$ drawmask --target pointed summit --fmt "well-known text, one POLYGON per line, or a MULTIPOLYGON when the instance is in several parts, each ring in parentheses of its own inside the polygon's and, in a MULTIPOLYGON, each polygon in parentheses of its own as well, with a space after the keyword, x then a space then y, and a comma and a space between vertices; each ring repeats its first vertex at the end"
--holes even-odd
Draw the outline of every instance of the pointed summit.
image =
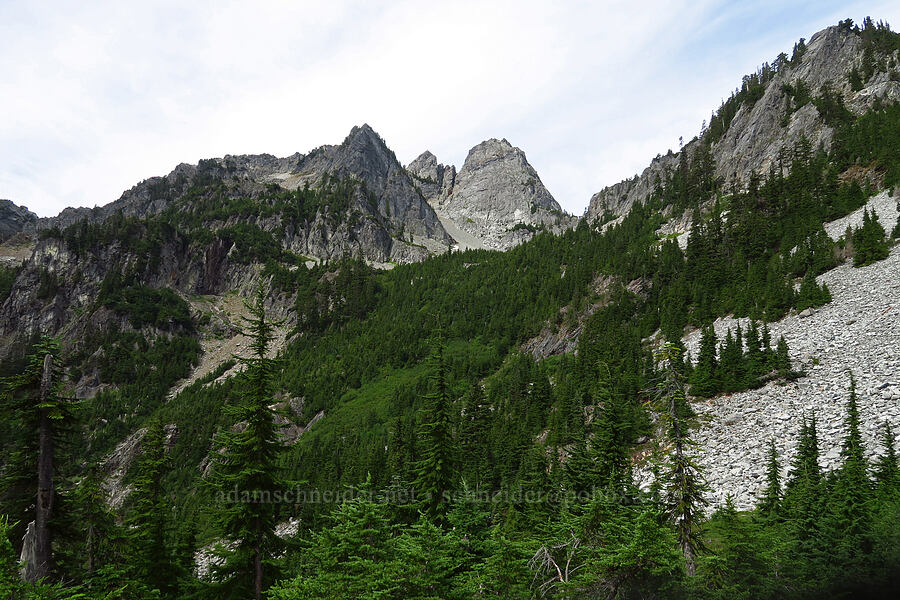
POLYGON ((565 228, 567 222, 558 203, 544 186, 536 171, 528 162, 524 152, 504 139, 489 139, 477 145, 470 150, 462 168, 456 176, 451 188, 432 201, 440 213, 452 220, 462 230, 484 241, 486 247, 506 249, 521 243, 535 231, 546 228, 565 228))

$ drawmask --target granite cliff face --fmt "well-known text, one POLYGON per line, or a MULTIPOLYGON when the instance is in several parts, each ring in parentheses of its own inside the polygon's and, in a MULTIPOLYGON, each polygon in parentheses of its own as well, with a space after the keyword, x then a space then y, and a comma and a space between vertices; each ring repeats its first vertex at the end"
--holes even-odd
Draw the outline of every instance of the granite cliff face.
MULTIPOLYGON (((845 27, 833 26, 816 33, 809 41, 804 52, 790 62, 784 57, 776 62, 781 64, 757 101, 742 103, 721 138, 711 144, 711 153, 716 165, 716 176, 723 181, 746 186, 752 174, 764 174, 777 160, 783 150, 791 148, 804 137, 814 147, 830 148, 835 127, 829 125, 812 102, 791 111, 792 91, 801 82, 811 96, 816 97, 826 88, 839 95, 848 109, 855 114, 861 114, 878 102, 900 101, 900 83, 889 65, 898 61, 897 53, 875 63, 875 72, 854 92, 849 82, 849 76, 854 67, 860 69, 863 58, 863 42, 859 34, 845 27)), ((679 153, 658 155, 640 175, 605 188, 592 197, 585 215, 591 221, 609 211, 614 216, 624 215, 636 201, 643 201, 665 174, 678 165, 679 153)), ((681 150, 691 156, 704 140, 695 138, 681 150)))
POLYGON ((0 244, 15 234, 21 231, 33 222, 37 221, 38 217, 24 206, 19 206, 6 199, 0 199, 0 244))
POLYGON ((438 164, 435 156, 426 151, 406 167, 416 180, 424 196, 435 209, 445 224, 449 221, 451 229, 459 230, 460 235, 450 232, 461 244, 468 238, 467 246, 507 249, 529 239, 536 231, 547 230, 559 232, 574 224, 575 220, 564 214, 559 205, 543 184, 534 168, 529 164, 523 151, 504 140, 490 139, 479 144, 470 150, 462 168, 457 174, 455 167, 438 164))

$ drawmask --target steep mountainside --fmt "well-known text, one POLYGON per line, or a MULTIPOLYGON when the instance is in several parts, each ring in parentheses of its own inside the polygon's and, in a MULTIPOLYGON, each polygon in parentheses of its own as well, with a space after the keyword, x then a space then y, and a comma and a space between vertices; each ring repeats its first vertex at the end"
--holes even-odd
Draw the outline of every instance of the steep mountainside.
POLYGON ((27 226, 37 220, 37 216, 25 207, 18 206, 9 200, 4 199, 0 199, 0 244, 16 233, 20 232, 27 226))
POLYGON ((450 241, 430 206, 423 200, 403 168, 381 138, 367 124, 353 129, 343 143, 337 146, 322 146, 305 155, 276 158, 270 155, 243 155, 203 160, 197 166, 182 164, 166 176, 148 179, 125 192, 119 200, 95 209, 66 209, 59 216, 40 220, 32 225, 33 229, 65 228, 81 221, 99 223, 119 213, 127 217, 142 218, 167 213, 171 215, 186 213, 209 228, 246 222, 273 234, 283 246, 294 252, 317 259, 330 259, 348 254, 379 263, 421 260, 430 254, 445 251, 450 241), (224 200, 233 202, 244 198, 265 205, 260 211, 247 210, 245 215, 226 214, 213 208, 224 200))
POLYGON ((116 597, 134 583, 134 599, 248 597, 248 565, 272 598, 385 597, 590 597, 705 598, 867 597, 881 585, 893 597, 900 566, 900 465, 891 428, 900 428, 897 287, 900 276, 900 102, 895 101, 900 36, 869 20, 859 29, 844 21, 754 74, 713 116, 703 135, 590 209, 603 223, 569 222, 518 148, 493 139, 474 147, 459 173, 426 152, 404 169, 369 126, 356 127, 342 144, 291 157, 233 156, 187 165, 137 185, 111 206, 38 221, 0 245, 0 374, 6 386, 0 400, 0 500, 0 564, 12 565, 33 519, 39 444, 54 443, 40 428, 60 425, 56 472, 61 519, 53 541, 61 585, 95 599, 116 597), (53 343, 38 343, 41 334, 60 338, 57 374, 66 396, 38 402, 53 343), (559 560, 577 566, 577 575, 564 582, 559 560), (359 539, 371 550, 359 561, 359 539), (277 533, 297 539, 282 547, 277 533))
POLYGON ((715 176, 727 186, 733 183, 745 189, 753 175, 764 175, 770 168, 777 167, 785 152, 802 139, 809 141, 812 148, 830 148, 836 124, 844 107, 856 116, 879 104, 900 101, 900 59, 895 51, 881 55, 869 48, 861 35, 841 24, 816 33, 806 45, 801 39, 790 59, 783 53, 770 64, 766 64, 755 74, 745 77, 743 84, 711 119, 699 137, 686 144, 680 152, 657 156, 640 175, 603 189, 592 197, 585 215, 591 221, 609 212, 614 216, 622 216, 637 201, 642 201, 678 169, 685 156, 692 157, 708 146, 715 164, 715 176))
POLYGON ((578 222, 564 213, 527 160, 523 151, 513 146, 506 140, 489 139, 470 150, 461 170, 457 173, 455 167, 438 164, 435 156, 427 151, 415 159, 407 168, 417 181, 424 196, 445 221, 452 221, 452 226, 461 230, 472 238, 458 240, 465 247, 483 247, 497 249, 508 249, 531 237, 535 232, 546 230, 558 233, 578 222))

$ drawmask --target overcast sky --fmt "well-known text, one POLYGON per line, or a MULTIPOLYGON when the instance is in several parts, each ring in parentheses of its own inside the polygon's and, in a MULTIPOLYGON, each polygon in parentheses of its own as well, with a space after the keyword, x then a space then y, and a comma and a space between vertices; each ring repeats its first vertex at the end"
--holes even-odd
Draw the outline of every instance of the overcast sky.
POLYGON ((283 156, 342 141, 353 125, 368 122, 406 164, 428 148, 444 163, 461 166, 470 147, 489 137, 505 138, 523 149, 550 191, 568 212, 582 214, 592 193, 643 170, 652 157, 697 134, 701 124, 748 72, 820 29, 849 16, 859 23, 866 14, 900 26, 900 3, 817 0, 805 2, 638 1, 382 2, 203 2, 55 2, 0 0, 0 195, 47 217, 68 206, 102 206, 142 179, 168 173, 177 163, 230 154, 267 153, 283 156))

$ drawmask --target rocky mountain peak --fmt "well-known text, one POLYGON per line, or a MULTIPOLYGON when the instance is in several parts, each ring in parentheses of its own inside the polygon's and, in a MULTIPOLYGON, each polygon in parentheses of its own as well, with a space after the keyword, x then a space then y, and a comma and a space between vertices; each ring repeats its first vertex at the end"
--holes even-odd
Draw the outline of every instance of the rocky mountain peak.
MULTIPOLYGON (((881 67, 897 60, 896 52, 882 61, 874 59, 875 69, 855 90, 850 84, 850 75, 863 64, 864 42, 860 34, 847 25, 829 27, 798 43, 792 56, 781 54, 755 74, 744 78, 744 84, 756 78, 762 81, 761 88, 739 96, 736 110, 721 135, 713 136, 707 131, 684 146, 682 151, 692 156, 702 144, 708 143, 716 166, 716 176, 724 181, 732 181, 745 187, 753 174, 764 174, 778 159, 783 150, 792 148, 802 139, 809 141, 811 147, 830 149, 835 125, 824 118, 813 101, 827 92, 836 95, 853 114, 861 114, 878 102, 895 102, 900 100, 900 83, 881 67)), ((615 216, 624 215, 636 201, 643 201, 665 175, 679 164, 680 153, 659 154, 641 174, 605 188, 592 196, 585 217, 594 220, 608 211, 615 216)))
POLYGON ((25 226, 37 221, 38 217, 24 206, 19 206, 7 199, 0 199, 0 242, 4 241, 16 233, 22 231, 25 226))
POLYGON ((467 240, 465 246, 506 249, 518 244, 540 228, 561 229, 568 225, 559 205, 543 184, 534 168, 529 164, 524 152, 505 139, 492 138, 479 143, 470 150, 461 170, 457 173, 454 167, 441 165, 432 153, 426 151, 409 164, 407 170, 416 180, 424 196, 432 205, 457 241, 467 240))
POLYGON ((431 152, 426 150, 415 159, 407 166, 407 170, 413 175, 419 178, 426 179, 430 177, 437 179, 438 171, 438 164, 437 157, 431 152))
POLYGON ((475 170, 483 167, 488 163, 495 160, 512 160, 518 162, 521 166, 528 165, 524 152, 520 149, 511 145, 505 138, 501 139, 492 138, 482 142, 471 148, 463 165, 463 170, 475 170))

